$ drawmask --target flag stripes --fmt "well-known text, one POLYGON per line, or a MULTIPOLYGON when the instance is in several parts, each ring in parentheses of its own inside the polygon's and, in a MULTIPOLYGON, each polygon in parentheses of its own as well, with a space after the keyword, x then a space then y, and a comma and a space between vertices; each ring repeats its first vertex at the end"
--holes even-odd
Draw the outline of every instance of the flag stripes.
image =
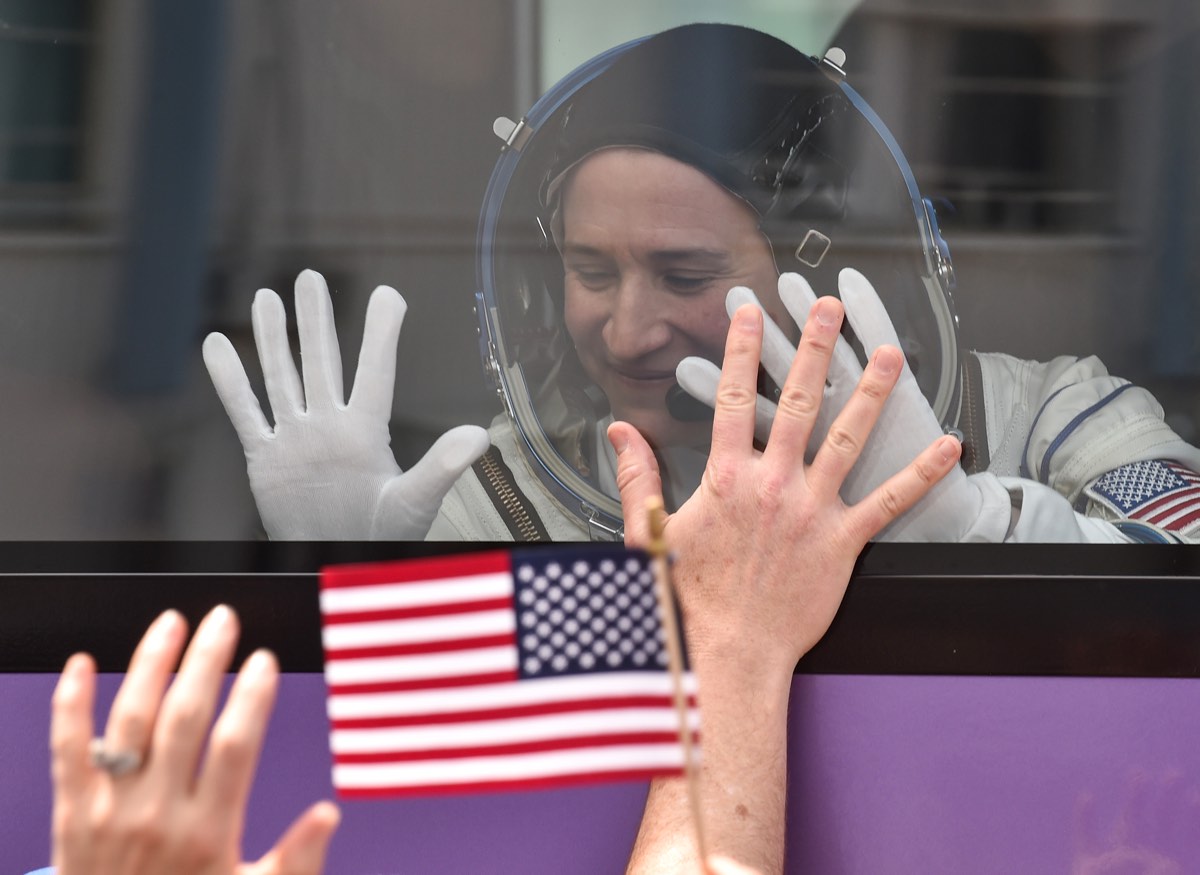
POLYGON ((440 787, 456 792, 489 789, 522 789, 534 786, 556 786, 565 778, 590 779, 605 777, 612 779, 630 774, 643 778, 683 769, 683 750, 676 739, 669 743, 640 745, 620 745, 513 755, 473 757, 458 759, 439 759, 422 762, 385 764, 337 765, 333 767, 333 783, 345 796, 354 797, 355 791, 389 789, 389 795, 405 790, 422 794, 432 792, 440 787))
MULTIPOLYGON (((328 569, 322 573, 321 601, 335 786, 345 798, 558 786, 585 780, 639 778, 682 771, 683 757, 670 675, 656 665, 660 629, 652 624, 657 607, 647 594, 645 571, 629 552, 609 550, 591 564, 577 546, 569 559, 531 565, 506 552, 328 569)), ((689 731, 698 736, 694 678, 684 675, 690 702, 689 731)))
MULTIPOLYGON (((388 712, 378 716, 330 718, 333 729, 362 729, 395 727, 415 725, 433 725, 475 721, 483 719, 513 718, 598 709, 645 708, 658 708, 674 705, 670 697, 626 697, 598 698, 576 701, 564 700, 494 708, 486 710, 454 711, 412 714, 400 714, 388 712)), ((696 703, 693 696, 688 703, 694 707, 696 703)), ((331 715, 333 710, 333 704, 331 700, 331 715)))

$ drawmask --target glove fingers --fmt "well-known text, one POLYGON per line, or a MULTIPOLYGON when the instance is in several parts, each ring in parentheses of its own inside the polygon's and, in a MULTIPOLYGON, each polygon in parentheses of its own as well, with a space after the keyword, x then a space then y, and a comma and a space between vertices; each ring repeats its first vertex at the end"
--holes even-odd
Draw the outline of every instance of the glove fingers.
POLYGON ((768 314, 753 291, 743 286, 731 288, 726 297, 726 310, 731 319, 733 314, 743 304, 752 304, 763 313, 764 330, 761 356, 760 360, 763 367, 779 387, 783 386, 796 351, 795 346, 768 314))
MULTIPOLYGON (((838 397, 847 397, 862 375, 862 367, 853 350, 843 337, 839 336, 830 362, 827 379, 838 397)), ((818 299, 806 279, 799 274, 785 273, 780 276, 778 288, 781 301, 799 327, 805 325, 811 308, 818 299)))
POLYGON ((373 417, 390 418, 394 391, 397 350, 400 332, 406 311, 406 302, 395 289, 379 285, 372 294, 368 305, 358 365, 349 405, 373 417))
POLYGON ((238 355, 228 338, 221 333, 210 333, 205 339, 202 346, 202 354, 204 362, 219 398, 244 447, 249 446, 251 442, 271 435, 272 430, 263 413, 238 355))
POLYGON ((849 322, 870 356, 881 345, 891 345, 902 349, 894 327, 882 302, 871 284, 862 273, 847 267, 839 273, 839 290, 849 322))
MULTIPOLYGON (((695 399, 715 409, 717 389, 721 374, 720 370, 714 363, 702 358, 693 356, 684 358, 676 368, 676 378, 679 385, 695 399)), ((777 408, 775 403, 760 395, 756 397, 755 418, 755 436, 757 440, 764 443, 768 440, 777 408)))
POLYGON ((322 275, 312 270, 304 270, 299 274, 295 283, 296 316, 299 336, 305 396, 309 408, 342 405, 344 401, 344 384, 340 351, 334 321, 333 309, 326 282, 322 275))
POLYGON ((466 425, 451 429, 440 437, 416 465, 384 486, 372 524, 372 539, 421 539, 426 535, 446 494, 466 469, 489 449, 490 442, 487 432, 478 426, 466 425))
POLYGON ((251 310, 253 332, 263 373, 267 396, 277 423, 283 418, 297 414, 305 409, 304 396, 289 344, 286 325, 286 315, 282 301, 276 293, 267 289, 260 289, 256 295, 251 310))

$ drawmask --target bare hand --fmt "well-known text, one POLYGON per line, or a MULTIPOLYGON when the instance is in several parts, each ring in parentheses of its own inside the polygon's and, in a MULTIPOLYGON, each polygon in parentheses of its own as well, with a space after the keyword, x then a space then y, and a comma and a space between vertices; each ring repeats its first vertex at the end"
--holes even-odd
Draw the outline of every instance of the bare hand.
POLYGON ((116 776, 94 766, 89 758, 96 669, 91 657, 78 653, 68 660, 53 698, 51 731, 52 771, 55 797, 53 816, 53 863, 60 875, 317 875, 340 816, 333 804, 321 801, 304 812, 265 856, 253 863, 242 862, 240 848, 246 805, 278 683, 278 667, 272 654, 258 650, 243 664, 220 716, 209 732, 224 675, 229 668, 238 637, 237 618, 228 607, 214 609, 199 626, 170 690, 166 688, 187 637, 186 621, 175 611, 166 612, 151 625, 135 652, 111 710, 103 738, 106 751, 133 751, 145 758, 141 768, 116 776))
MULTIPOLYGON (((836 298, 823 298, 812 308, 784 386, 769 441, 761 452, 754 448, 756 381, 763 331, 762 314, 752 306, 741 306, 731 322, 717 397, 710 454, 700 488, 666 523, 667 543, 680 556, 675 577, 693 655, 715 652, 726 658, 754 661, 747 668, 785 671, 789 676, 797 660, 824 634, 840 604, 858 553, 875 534, 918 500, 954 466, 962 449, 953 437, 941 437, 853 506, 844 504, 838 493, 859 455, 901 370, 903 359, 897 347, 883 346, 876 351, 851 397, 833 421, 810 466, 804 462, 806 448, 818 416, 826 375, 843 317, 842 305, 836 298)), ((639 510, 661 490, 657 464, 649 446, 630 425, 616 422, 608 433, 618 453, 618 480, 626 513, 627 540, 639 545, 648 541, 647 521, 639 510)))

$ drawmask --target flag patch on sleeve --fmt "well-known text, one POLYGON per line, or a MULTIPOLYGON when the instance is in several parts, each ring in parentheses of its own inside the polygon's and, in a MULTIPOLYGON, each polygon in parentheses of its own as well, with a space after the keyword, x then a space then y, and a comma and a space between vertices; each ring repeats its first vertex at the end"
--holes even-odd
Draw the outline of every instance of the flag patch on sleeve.
POLYGON ((1200 475, 1176 462, 1167 460, 1148 460, 1125 465, 1107 472, 1085 488, 1084 494, 1123 518, 1140 520, 1170 531, 1190 535, 1200 530, 1200 475))

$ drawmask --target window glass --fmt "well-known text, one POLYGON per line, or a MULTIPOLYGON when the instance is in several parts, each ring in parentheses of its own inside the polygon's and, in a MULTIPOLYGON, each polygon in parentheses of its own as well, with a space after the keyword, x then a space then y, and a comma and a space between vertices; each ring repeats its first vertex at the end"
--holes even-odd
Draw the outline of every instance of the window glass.
MULTIPOLYGON (((702 264, 672 265, 654 274, 664 293, 634 305, 632 344, 651 344, 625 361, 608 333, 613 254, 577 246, 586 170, 601 151, 657 153, 668 162, 631 186, 644 196, 682 166, 716 199, 702 211, 719 244, 747 220, 758 260, 742 274, 793 338, 796 332, 773 287, 779 269, 806 274, 818 294, 837 293, 837 267, 859 268, 887 305, 926 406, 918 429, 899 416, 889 448, 950 428, 966 437, 971 491, 958 508, 998 501, 1033 527, 1041 495, 1059 523, 1036 523, 1034 539, 1076 538, 1074 512, 1108 523, 1133 514, 1183 536, 1200 530, 1189 472, 1200 468, 1200 269, 1193 244, 1200 226, 1198 14, 1192 3, 1060 4, 806 0, 610 3, 460 0, 382 4, 364 0, 145 3, 0 1, 0 387, 6 422, 0 440, 0 538, 9 540, 413 537, 420 528, 380 523, 378 495, 397 465, 408 471, 450 427, 488 426, 498 454, 459 485, 431 531, 431 538, 604 537, 619 533, 621 513, 602 429, 613 416, 634 418, 650 383, 654 409, 637 422, 658 444, 672 503, 684 501, 704 468, 705 408, 674 393, 673 367, 684 354, 720 357, 726 278, 702 264), (390 413, 326 427, 276 379, 269 393, 260 359, 268 305, 251 315, 259 288, 278 293, 301 396, 317 388, 317 342, 298 327, 295 281, 305 268, 324 277, 340 351, 324 343, 329 409, 351 400, 364 330, 387 322, 366 308, 376 286, 394 286, 408 306, 397 350, 390 413), (738 61, 720 40, 653 77, 605 78, 630 49, 591 61, 628 41, 694 22, 744 25, 789 47, 777 66, 738 61), (209 334, 223 335, 266 421, 317 426, 317 436, 252 442, 232 424, 201 355, 209 334), (645 142, 604 124, 645 111, 673 121, 645 142), (682 155, 744 125, 759 124, 760 142, 682 155), (755 119, 769 92, 801 95, 768 124, 755 119), (746 181, 765 168, 783 173, 773 196, 759 200, 746 181), (629 99, 588 106, 595 82, 622 82, 629 99), (516 517, 507 509, 513 484, 526 505, 516 517), (1147 509, 1163 495, 1171 512, 1147 509)), ((957 519, 921 531, 921 539, 959 540, 976 532, 957 519)), ((611 197, 632 165, 617 161, 594 191, 611 197)), ((372 367, 393 383, 388 360, 372 367)))

